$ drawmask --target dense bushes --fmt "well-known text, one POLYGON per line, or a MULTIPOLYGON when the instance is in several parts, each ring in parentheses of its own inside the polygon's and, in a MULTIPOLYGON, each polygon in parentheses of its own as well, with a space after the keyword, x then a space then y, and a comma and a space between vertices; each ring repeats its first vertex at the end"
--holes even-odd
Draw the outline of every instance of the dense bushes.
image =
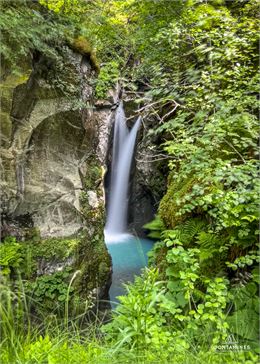
MULTIPOLYGON (((181 18, 158 32, 156 40, 162 45, 165 57, 163 63, 154 60, 159 73, 153 80, 155 85, 170 99, 176 99, 179 103, 177 110, 155 132, 165 134, 164 150, 171 156, 169 163, 170 173, 167 192, 160 204, 159 215, 167 229, 161 232, 162 243, 158 243, 154 251, 154 264, 160 267, 162 276, 171 279, 167 286, 172 302, 181 307, 184 322, 199 320, 205 315, 207 321, 216 324, 217 332, 236 333, 238 340, 250 342, 251 348, 257 347, 257 307, 259 303, 257 289, 258 242, 257 240, 259 212, 258 214, 259 183, 257 179, 257 103, 256 94, 257 72, 256 20, 254 11, 256 2, 238 2, 234 13, 220 3, 194 4, 184 11, 181 18), (212 307, 215 314, 222 307, 222 312, 216 321, 207 311, 212 307), (162 85, 158 76, 160 72, 168 81, 162 85), (226 294, 218 292, 218 287, 224 285, 226 294), (241 296, 253 298, 241 303, 241 296), (250 324, 245 317, 251 317, 250 324)), ((155 98, 159 100, 155 90, 155 98)))
MULTIPOLYGON (((161 362, 178 363, 257 363, 258 318, 258 225, 259 183, 257 179, 258 162, 257 157, 257 48, 258 10, 257 1, 205 1, 193 0, 176 2, 174 7, 170 1, 128 1, 97 2, 88 6, 88 21, 83 24, 83 34, 90 36, 103 63, 96 86, 96 95, 103 98, 108 90, 119 78, 127 91, 135 94, 144 116, 154 120, 154 126, 149 132, 159 136, 163 143, 161 147, 169 161, 168 188, 160 203, 157 219, 146 226, 157 241, 150 255, 150 268, 130 286, 108 325, 95 327, 93 336, 79 329, 75 340, 68 335, 68 318, 64 336, 58 326, 59 335, 53 335, 54 329, 37 332, 26 341, 24 331, 15 336, 22 340, 12 342, 15 335, 10 330, 15 324, 13 317, 7 320, 7 338, 11 340, 11 351, 3 344, 3 360, 7 361, 16 356, 23 363, 58 363, 62 361, 77 363, 83 358, 89 362, 108 363, 132 362, 143 363, 161 362)), ((70 20, 77 29, 76 15, 84 8, 81 2, 69 1, 67 11, 63 1, 40 2, 49 7, 48 17, 62 17, 63 23, 70 20)), ((1 262, 4 276, 21 267, 21 251, 16 242, 8 241, 1 262)), ((45 52, 46 42, 40 43, 36 35, 29 36, 18 33, 19 40, 28 50, 31 43, 45 52)), ((38 281, 44 296, 64 297, 65 287, 49 292, 49 278, 46 282, 38 281)), ((18 23, 26 24, 15 10, 3 14, 6 28, 13 12, 18 23)), ((1 311, 10 316, 11 300, 2 300, 1 311)), ((55 24, 52 36, 59 38, 60 26, 55 24)), ((10 59, 10 49, 5 48, 5 58, 10 59)), ((18 56, 24 53, 23 48, 19 48, 18 56)))
MULTIPOLYGON (((252 350, 256 350, 258 333, 257 329, 258 293, 257 289, 258 243, 257 239, 258 229, 259 183, 257 179, 258 160, 257 139, 257 63, 258 59, 256 1, 234 1, 231 5, 222 1, 190 1, 175 9, 162 5, 159 12, 156 1, 140 5, 133 1, 132 8, 141 10, 134 20, 147 18, 148 14, 154 21, 145 26, 135 27, 135 21, 129 25, 139 42, 133 57, 141 59, 140 63, 132 62, 124 72, 133 82, 142 80, 146 87, 141 99, 145 116, 153 116, 159 123, 149 132, 158 134, 164 141, 162 147, 169 157, 168 189, 160 204, 159 215, 155 223, 151 223, 152 236, 160 238, 152 253, 152 264, 159 269, 158 282, 164 281, 164 297, 171 306, 172 317, 159 324, 158 334, 162 327, 172 335, 181 327, 194 345, 202 345, 202 332, 207 333, 204 350, 226 340, 230 334, 235 334, 238 342, 247 343, 252 350), (168 18, 170 13, 170 20, 167 24, 160 17, 168 18), (250 317, 251 325, 246 317, 250 317)), ((163 314, 157 305, 154 310, 161 320, 163 314)), ((140 283, 136 283, 136 294, 130 294, 133 304, 140 283)), ((131 306, 129 297, 122 301, 127 307, 131 306)), ((135 339, 130 337, 128 346, 135 345, 135 339)), ((136 311, 142 306, 137 299, 136 311)), ((120 313, 114 321, 120 323, 120 313)))

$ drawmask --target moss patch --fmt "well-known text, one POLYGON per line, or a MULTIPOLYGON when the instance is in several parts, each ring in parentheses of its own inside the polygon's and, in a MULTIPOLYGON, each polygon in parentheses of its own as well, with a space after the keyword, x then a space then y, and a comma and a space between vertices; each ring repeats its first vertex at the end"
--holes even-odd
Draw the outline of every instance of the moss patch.
POLYGON ((1 141, 2 147, 8 147, 11 140, 12 126, 12 121, 10 117, 12 106, 13 93, 15 88, 19 85, 26 83, 28 79, 30 74, 30 70, 26 69, 24 73, 19 75, 9 74, 6 78, 1 81, 0 86, 0 92, 1 108, 0 121, 1 125, 0 127, 1 137, 1 141))
POLYGON ((27 240, 22 242, 17 242, 15 237, 6 237, 4 241, 1 244, 1 259, 0 263, 8 268, 9 272, 12 268, 16 268, 29 279, 34 278, 39 263, 43 260, 51 262, 62 262, 69 258, 77 255, 80 239, 74 238, 54 238, 41 240, 39 236, 36 235, 32 236, 32 233, 29 228, 27 237, 31 237, 31 240, 27 240), (19 255, 15 254, 19 251, 19 255))
POLYGON ((105 221, 103 194, 102 184, 103 176, 103 171, 100 163, 95 156, 90 156, 86 162, 87 168, 85 175, 83 177, 84 190, 81 195, 81 210, 85 220, 85 229, 84 236, 81 240, 79 245, 77 259, 75 266, 80 270, 80 274, 76 279, 77 289, 83 297, 87 297, 90 292, 97 288, 102 288, 106 287, 110 278, 111 268, 111 259, 104 242, 104 234, 103 232, 105 221), (90 206, 88 192, 92 191, 96 193, 98 204, 95 206, 90 206))
POLYGON ((185 203, 184 196, 191 191, 194 185, 199 182, 196 177, 190 176, 184 180, 180 181, 174 179, 170 175, 167 191, 161 201, 159 209, 159 214, 167 228, 173 228, 181 223, 186 220, 188 214, 183 214, 179 213, 182 207, 185 203))
POLYGON ((95 236, 95 238, 90 240, 87 236, 81 241, 79 251, 79 258, 76 265, 80 271, 80 276, 77 282, 78 288, 81 294, 85 296, 91 291, 96 288, 104 286, 107 282, 109 278, 110 274, 111 259, 104 243, 103 231, 95 236))
POLYGON ((74 238, 51 238, 49 239, 41 240, 38 244, 34 244, 32 247, 34 251, 34 256, 40 258, 44 258, 52 260, 53 259, 57 259, 63 261, 76 253, 79 245, 80 239, 74 238))
POLYGON ((78 36, 80 37, 75 38, 71 44, 70 45, 70 46, 74 51, 79 53, 85 56, 89 59, 92 66, 95 70, 97 72, 99 72, 100 68, 94 51, 91 44, 87 39, 82 36, 78 36))
MULTIPOLYGON (((103 172, 102 168, 97 160, 93 157, 92 159, 88 159, 88 169, 85 177, 83 183, 84 181, 84 186, 86 190, 88 190, 92 189, 97 190, 99 187, 102 181, 103 176, 103 172)), ((100 191, 95 191, 98 192, 100 191)))

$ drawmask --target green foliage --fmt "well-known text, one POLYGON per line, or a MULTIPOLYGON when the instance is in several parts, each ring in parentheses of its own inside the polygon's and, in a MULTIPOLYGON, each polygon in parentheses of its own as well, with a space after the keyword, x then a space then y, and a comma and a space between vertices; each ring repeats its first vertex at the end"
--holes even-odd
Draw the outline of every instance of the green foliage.
MULTIPOLYGON (((227 291, 233 292, 232 283, 238 292, 251 284, 256 274, 255 269, 259 260, 257 252, 257 238, 259 214, 259 182, 257 176, 257 102, 256 98, 257 68, 257 35, 256 30, 258 22, 255 12, 256 1, 236 3, 235 7, 213 2, 208 3, 190 2, 184 8, 181 16, 166 27, 159 30, 154 40, 161 50, 160 58, 156 51, 149 57, 150 63, 148 67, 154 71, 154 76, 150 78, 151 89, 147 92, 158 105, 156 111, 160 113, 161 122, 157 130, 151 133, 159 134, 165 138, 163 147, 170 157, 169 166, 170 172, 167 191, 160 204, 159 214, 168 230, 160 234, 161 243, 156 244, 152 262, 160 267, 162 276, 169 279, 167 286, 174 302, 183 310, 181 314, 184 322, 189 322, 188 308, 198 320, 202 320, 205 311, 215 306, 215 313, 220 312, 213 318, 209 312, 205 313, 207 320, 217 326, 241 336, 245 340, 256 340, 257 334, 255 328, 251 327, 245 315, 255 320, 256 316, 255 306, 250 303, 248 308, 238 309, 237 305, 238 295, 230 296, 227 291), (226 288, 218 294, 222 301, 218 301, 212 291, 215 279, 225 279, 226 288), (235 308, 228 311, 230 316, 225 320, 227 307, 233 304, 235 308), (173 112, 169 107, 169 101, 174 107, 173 112)), ((257 291, 251 291, 252 299, 256 303, 257 291)))
POLYGON ((115 61, 111 61, 102 66, 98 77, 96 82, 95 93, 96 98, 106 98, 108 90, 115 86, 116 82, 119 78, 119 74, 118 63, 115 61))
POLYGON ((154 220, 150 221, 152 222, 147 223, 143 226, 144 228, 150 230, 148 236, 155 239, 159 239, 161 235, 161 233, 165 228, 163 223, 160 217, 157 215, 154 220))
POLYGON ((19 343, 21 338, 25 338, 24 331, 30 332, 31 328, 30 321, 28 320, 29 316, 28 307, 28 303, 27 299, 24 295, 23 285, 18 284, 18 288, 14 291, 13 286, 11 290, 9 283, 2 279, 1 278, 0 285, 0 317, 1 333, 0 350, 0 358, 1 362, 7 363, 11 363, 16 361, 17 357, 17 352, 19 349, 19 343))
POLYGON ((182 244, 185 246, 189 246, 194 240, 198 235, 202 233, 206 226, 206 222, 202 220, 199 218, 194 218, 186 221, 182 224, 177 226, 174 230, 165 230, 162 234, 162 238, 164 238, 167 246, 178 245, 182 244))
POLYGON ((62 239, 56 238, 40 240, 40 237, 32 237, 32 240, 18 243, 15 238, 7 237, 0 247, 0 256, 3 276, 9 278, 8 282, 13 287, 14 293, 19 292, 19 280, 23 278, 23 295, 28 296, 30 309, 40 315, 47 312, 52 312, 53 315, 64 316, 64 310, 70 300, 69 314, 73 314, 74 310, 83 313, 87 306, 86 302, 78 296, 70 282, 73 271, 73 267, 67 267, 66 260, 72 256, 76 259, 78 246, 80 241, 79 239, 62 239), (39 269, 45 261, 52 265, 59 264, 64 261, 62 269, 52 274, 44 274, 39 276, 39 269))
POLYGON ((47 239, 43 239, 35 243, 29 243, 31 248, 34 259, 41 258, 45 258, 50 260, 54 260, 64 261, 73 254, 77 253, 78 246, 80 242, 80 238, 51 238, 47 239))
MULTIPOLYGON (((26 290, 30 295, 34 297, 36 304, 42 305, 44 303, 45 308, 53 309, 54 302, 58 302, 63 303, 66 301, 68 288, 69 288, 69 283, 68 279, 71 273, 71 268, 66 268, 65 270, 56 272, 52 274, 48 275, 44 275, 39 277, 33 282, 28 282, 26 285, 26 290)), ((74 288, 70 286, 70 291, 69 293, 73 292, 74 288)))
POLYGON ((50 339, 49 336, 44 337, 44 339, 41 335, 37 341, 30 344, 25 349, 25 360, 29 363, 48 362, 48 358, 51 347, 52 349, 52 344, 50 339))
POLYGON ((260 262, 260 258, 258 254, 258 252, 254 251, 253 252, 249 252, 250 254, 236 258, 234 262, 232 263, 227 262, 226 265, 234 270, 237 270, 238 268, 242 268, 251 266, 256 263, 258 263, 260 262))
POLYGON ((21 244, 17 243, 15 238, 11 237, 7 237, 4 241, 0 246, 0 260, 1 274, 6 275, 4 276, 9 276, 12 270, 15 270, 20 267, 22 260, 21 247, 22 249, 21 244))
MULTIPOLYGON (((136 278, 135 283, 127 286, 128 294, 119 298, 120 302, 113 315, 113 321, 104 326, 103 330, 106 334, 107 340, 115 345, 113 355, 124 355, 127 350, 145 353, 146 360, 140 362, 151 363, 159 357, 162 362, 171 361, 173 357, 180 362, 190 362, 188 351, 191 355, 198 344, 200 349, 195 352, 196 362, 203 363, 218 362, 214 354, 214 349, 217 344, 224 343, 230 331, 226 316, 227 304, 230 298, 228 291, 228 282, 225 278, 203 279, 203 283, 207 288, 197 304, 195 283, 201 279, 196 273, 199 267, 196 251, 187 251, 175 248, 167 254, 170 265, 167 274, 167 289, 164 282, 159 280, 160 276, 157 269, 146 270, 141 277, 136 278), (182 285, 179 292, 186 292, 180 304, 177 299, 178 291, 178 284, 173 284, 178 276, 182 285), (204 349, 207 353, 202 360, 204 349), (189 266, 190 272, 186 271, 189 266), (189 301, 190 305, 185 306, 189 301)), ((240 362, 243 356, 254 362, 257 357, 250 353, 242 353, 240 358, 240 353, 229 353, 227 358, 218 353, 220 360, 232 363, 240 362)))
MULTIPOLYGON (((150 134, 163 143, 162 147, 168 158, 169 175, 167 191, 161 201, 157 219, 144 227, 151 229, 151 236, 159 240, 150 254, 152 268, 127 287, 128 294, 121 298, 112 320, 102 331, 102 342, 87 343, 81 338, 75 342, 68 337, 57 340, 46 333, 41 337, 37 334, 26 343, 20 344, 22 321, 26 310, 21 304, 24 290, 17 295, 5 289, 5 304, 0 307, 5 316, 5 335, 3 357, 6 362, 77 362, 132 363, 172 362, 183 363, 256 363, 257 320, 259 298, 256 284, 259 280, 257 247, 259 192, 257 149, 256 141, 258 136, 257 74, 258 58, 258 5, 256 0, 243 1, 199 0, 175 1, 173 7, 171 1, 107 0, 86 1, 40 0, 45 9, 38 6, 3 2, 3 11, 0 17, 4 39, 1 51, 5 62, 14 64, 37 50, 56 62, 59 73, 63 66, 60 49, 66 41, 82 53, 91 57, 93 52, 86 39, 90 39, 102 65, 96 84, 96 97, 105 98, 108 91, 120 78, 125 90, 136 94, 145 118, 155 122, 150 134), (240 343, 250 344, 250 352, 215 353, 216 345, 224 344, 229 334, 234 334, 240 343), (11 307, 17 302, 15 313, 19 319, 19 331, 11 307)), ((79 249, 78 262, 82 272, 82 281, 87 283, 80 291, 94 289, 93 282, 104 280, 108 273, 109 259, 98 243, 103 235, 98 229, 93 240, 81 241, 79 245, 69 242, 56 244, 55 257, 65 260, 73 249, 79 249), (99 259, 94 271, 86 260, 86 254, 99 259)), ((53 275, 39 277, 34 286, 29 285, 28 291, 39 304, 59 300, 65 306, 71 288, 64 271, 53 275)), ((2 267, 5 275, 23 266, 20 260, 21 249, 13 242, 6 246, 2 267)), ((89 209, 87 193, 82 193, 83 214, 94 227, 101 218, 100 209, 89 209)), ((86 182, 86 189, 98 188, 101 176, 93 161, 90 165, 90 175, 86 182)), ((51 247, 55 241, 46 241, 35 248, 36 256, 50 256, 51 247)))
MULTIPOLYGON (((208 363, 220 364, 227 362, 232 364, 257 363, 257 356, 250 352, 240 352, 218 353, 210 348, 208 339, 212 334, 211 322, 216 323, 222 321, 218 314, 223 306, 226 295, 226 282, 220 279, 209 282, 206 298, 202 306, 197 308, 197 313, 190 312, 191 320, 184 320, 182 314, 165 294, 164 282, 158 281, 159 276, 157 270, 147 270, 142 277, 137 278, 136 282, 128 287, 129 295, 122 297, 121 303, 114 314, 114 320, 101 329, 98 318, 84 328, 79 325, 80 318, 75 317, 67 323, 57 321, 53 315, 50 316, 49 324, 45 317, 42 328, 37 326, 29 314, 28 309, 30 302, 27 295, 22 294, 23 288, 21 283, 17 296, 6 286, 1 286, 0 314, 1 326, 0 360, 4 363, 42 363, 57 364, 65 361, 72 364, 76 363, 81 364, 83 360, 90 363, 102 363, 107 364, 130 363, 134 361, 140 364, 146 364, 172 362, 173 356, 175 362, 182 364, 193 363, 196 357, 196 362, 201 364, 208 363), (202 329, 193 338, 194 326, 202 329), (181 323, 180 328, 173 324, 173 320, 181 323), (196 313, 200 318, 193 319, 196 313), (143 338, 139 334, 139 328, 142 332, 143 338), (184 328, 190 324, 188 331, 184 328), (202 345, 203 337, 206 341, 202 345), (103 332, 101 336, 100 328, 103 332)), ((215 337, 220 334, 216 332, 215 337)))
POLYGON ((67 13, 73 11, 73 7, 77 6, 79 2, 76 0, 39 0, 40 4, 45 6, 56 13, 63 12, 67 13))
POLYGON ((43 336, 45 337, 40 336, 37 340, 28 345, 25 349, 24 359, 27 364, 39 363, 58 364, 65 362, 69 364, 81 364, 82 362, 95 363, 91 360, 100 358, 100 363, 105 363, 102 359, 102 348, 98 347, 98 345, 94 345, 87 342, 80 343, 80 339, 67 341, 63 337, 59 343, 54 337, 50 338, 50 335, 43 336))
POLYGON ((74 255, 76 256, 80 239, 72 238, 68 239, 64 238, 53 238, 40 240, 40 237, 32 237, 32 240, 21 242, 17 242, 16 238, 9 236, 0 244, 0 261, 1 271, 3 275, 9 276, 11 272, 21 274, 30 280, 35 274, 39 261, 46 259, 50 261, 63 261, 74 255))
POLYGON ((67 37, 71 37, 74 31, 73 25, 65 22, 62 18, 50 13, 48 15, 41 11, 41 7, 36 3, 30 3, 23 1, 15 2, 3 1, 1 4, 2 10, 0 18, 1 34, 1 46, 0 51, 4 63, 19 71, 21 60, 31 59, 34 52, 38 51, 53 60, 60 58, 56 48, 62 46, 67 37))
POLYGON ((170 339, 170 335, 165 335, 162 325, 165 320, 161 316, 157 314, 159 302, 165 290, 162 287, 162 282, 157 282, 158 274, 155 270, 145 274, 145 281, 139 277, 136 278, 135 285, 130 286, 126 286, 128 295, 120 297, 121 305, 119 305, 115 313, 112 323, 105 326, 105 331, 110 335, 111 339, 115 339, 118 343, 119 348, 124 344, 130 347, 134 347, 143 348, 147 343, 160 347, 161 341, 163 338, 166 342, 170 339))
POLYGON ((233 288, 231 292, 234 296, 234 303, 232 315, 227 318, 227 322, 234 333, 240 337, 247 339, 256 350, 258 350, 259 323, 259 305, 260 301, 257 292, 257 287, 255 283, 251 282, 243 287, 237 287, 233 288))
POLYGON ((166 276, 168 280, 167 286, 168 290, 167 297, 174 303, 175 307, 179 308, 179 313, 175 315, 175 319, 182 321, 187 323, 187 328, 191 332, 200 330, 201 326, 209 330, 216 330, 211 342, 214 344, 218 343, 220 339, 224 340, 227 335, 228 325, 226 321, 225 309, 228 302, 229 297, 227 289, 227 282, 224 278, 207 279, 200 275, 199 253, 199 249, 189 249, 185 250, 181 245, 172 249, 168 252, 166 257, 168 264, 166 271, 166 276), (203 284, 206 290, 200 291, 199 288, 203 284))
POLYGON ((161 235, 161 242, 157 243, 150 255, 152 264, 160 268, 160 277, 167 280, 165 296, 171 303, 176 310, 176 315, 170 320, 172 327, 183 323, 190 335, 198 336, 201 329, 217 333, 213 338, 209 334, 206 340, 212 340, 213 345, 223 341, 230 331, 240 336, 242 340, 249 340, 252 350, 257 348, 257 312, 258 298, 255 283, 247 283, 251 281, 258 282, 259 276, 257 268, 251 273, 238 273, 237 278, 233 279, 235 286, 231 290, 226 270, 225 265, 235 270, 254 267, 259 260, 255 251, 235 259, 234 263, 225 262, 227 256, 226 251, 229 247, 225 247, 224 243, 226 238, 209 231, 206 222, 197 218, 187 221, 173 230, 165 230, 161 235), (247 315, 255 320, 256 326, 251 326, 248 320, 240 320, 239 315, 247 315), (243 297, 241 301, 243 309, 239 305, 241 294, 248 291, 252 301, 243 297), (248 307, 243 307, 244 303, 248 301, 248 307), (246 284, 246 288, 240 289, 246 284), (193 248, 195 243, 197 247, 193 248))

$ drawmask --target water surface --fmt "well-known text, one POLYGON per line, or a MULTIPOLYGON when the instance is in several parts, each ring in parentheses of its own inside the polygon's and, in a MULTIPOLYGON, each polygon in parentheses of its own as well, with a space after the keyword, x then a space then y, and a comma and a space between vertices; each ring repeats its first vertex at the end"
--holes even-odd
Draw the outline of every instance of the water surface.
POLYGON ((112 283, 109 293, 112 306, 113 308, 119 300, 115 297, 126 294, 124 286, 123 288, 123 283, 132 282, 134 281, 134 275, 140 275, 142 267, 147 266, 148 260, 147 253, 152 247, 154 242, 148 239, 144 239, 136 238, 132 236, 128 236, 127 239, 125 236, 121 241, 117 239, 114 243, 110 241, 107 245, 109 252, 112 257, 113 270, 112 283))

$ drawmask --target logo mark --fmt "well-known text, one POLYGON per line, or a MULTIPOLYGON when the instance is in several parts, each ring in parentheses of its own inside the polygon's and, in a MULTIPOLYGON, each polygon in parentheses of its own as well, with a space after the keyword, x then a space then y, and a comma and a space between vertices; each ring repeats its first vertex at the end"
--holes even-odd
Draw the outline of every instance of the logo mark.
POLYGON ((238 344, 238 341, 236 340, 234 335, 232 334, 230 334, 225 341, 226 344, 238 344))
POLYGON ((244 351, 250 351, 251 349, 250 345, 249 345, 246 343, 241 342, 237 340, 234 334, 229 334, 225 341, 224 342, 219 344, 214 347, 216 352, 224 352, 237 351, 235 352, 244 351))

